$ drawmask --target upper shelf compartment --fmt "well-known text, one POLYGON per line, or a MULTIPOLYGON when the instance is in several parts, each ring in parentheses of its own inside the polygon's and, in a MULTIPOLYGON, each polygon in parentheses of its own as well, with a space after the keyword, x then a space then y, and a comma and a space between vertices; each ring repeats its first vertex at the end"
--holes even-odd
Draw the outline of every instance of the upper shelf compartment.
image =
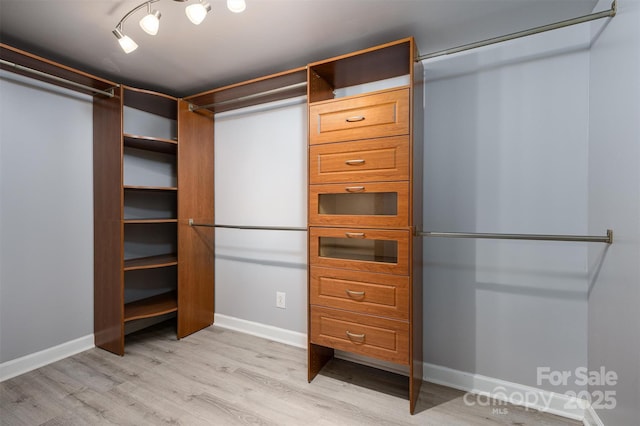
MULTIPOLYGON (((123 122, 124 132, 129 138, 129 142, 141 144, 148 142, 158 142, 154 144, 146 143, 150 147, 136 146, 134 147, 154 150, 153 145, 163 147, 162 142, 177 142, 177 98, 149 91, 125 87, 123 98, 123 122)), ((165 147, 169 151, 173 148, 165 147)))
POLYGON ((7 62, 0 63, 0 68, 25 76, 90 95, 98 94, 103 95, 101 92, 111 92, 113 97, 113 90, 118 84, 61 64, 29 53, 5 44, 0 43, 0 59, 7 62))
POLYGON ((184 99, 197 109, 204 109, 217 113, 270 102, 306 95, 307 91, 306 83, 307 75, 306 66, 287 71, 219 88, 191 96, 184 99))
POLYGON ((385 80, 408 76, 406 85, 412 80, 414 58, 416 49, 413 38, 407 38, 401 40, 321 61, 313 63, 308 66, 309 72, 309 103, 336 98, 335 90, 385 80))

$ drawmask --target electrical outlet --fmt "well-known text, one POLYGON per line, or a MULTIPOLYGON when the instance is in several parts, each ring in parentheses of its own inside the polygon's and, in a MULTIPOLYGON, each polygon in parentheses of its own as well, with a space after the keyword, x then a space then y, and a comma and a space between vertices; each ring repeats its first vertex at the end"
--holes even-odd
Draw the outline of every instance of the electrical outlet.
POLYGON ((284 309, 286 308, 286 293, 282 292, 276 292, 276 307, 284 309))

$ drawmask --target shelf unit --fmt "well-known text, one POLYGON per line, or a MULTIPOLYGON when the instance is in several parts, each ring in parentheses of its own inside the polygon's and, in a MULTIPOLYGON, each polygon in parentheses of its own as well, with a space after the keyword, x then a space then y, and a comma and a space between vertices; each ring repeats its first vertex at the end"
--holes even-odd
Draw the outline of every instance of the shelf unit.
MULTIPOLYGON (((123 356, 125 344, 125 324, 137 322, 136 328, 164 319, 170 314, 177 316, 177 337, 181 338, 213 323, 213 266, 209 244, 191 245, 193 230, 187 228, 188 218, 193 215, 194 193, 199 186, 193 183, 209 174, 213 182, 213 138, 212 117, 205 117, 204 126, 200 121, 186 118, 183 126, 178 117, 185 114, 186 105, 183 101, 163 94, 122 86, 117 89, 115 98, 94 100, 94 182, 95 278, 94 325, 96 346, 123 356), (201 157, 200 164, 188 164, 198 151, 201 157)), ((195 193, 196 199, 213 213, 213 187, 195 193)))
POLYGON ((422 135, 419 110, 422 106, 420 83, 422 71, 414 59, 417 51, 413 38, 409 38, 310 64, 308 68, 309 148, 309 205, 308 213, 309 235, 308 378, 311 382, 337 350, 374 358, 408 367, 410 412, 414 412, 422 380, 422 307, 421 242, 415 236, 415 229, 421 227, 422 209, 422 142, 413 134, 422 135))

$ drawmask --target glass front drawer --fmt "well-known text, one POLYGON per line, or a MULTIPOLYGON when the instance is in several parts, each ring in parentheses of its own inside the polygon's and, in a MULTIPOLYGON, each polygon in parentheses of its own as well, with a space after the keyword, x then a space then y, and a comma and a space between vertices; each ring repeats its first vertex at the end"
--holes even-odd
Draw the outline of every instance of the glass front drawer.
POLYGON ((309 224, 314 225, 334 225, 357 226, 386 227, 401 227, 408 226, 409 220, 409 182, 394 182, 392 183, 374 183, 350 185, 341 184, 311 185, 309 189, 309 224))
POLYGON ((310 228, 310 258, 311 266, 320 266, 403 275, 409 275, 409 255, 410 231, 383 230, 346 228, 310 228))

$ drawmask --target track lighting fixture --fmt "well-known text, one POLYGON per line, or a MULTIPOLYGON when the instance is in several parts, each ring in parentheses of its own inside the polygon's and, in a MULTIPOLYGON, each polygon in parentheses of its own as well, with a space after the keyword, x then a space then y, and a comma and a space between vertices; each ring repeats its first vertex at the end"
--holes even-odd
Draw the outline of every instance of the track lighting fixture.
MULTIPOLYGON (((123 23, 134 13, 146 7, 148 13, 140 19, 139 23, 141 28, 149 35, 155 35, 158 33, 161 15, 160 11, 151 9, 151 4, 159 2, 161 0, 147 0, 127 13, 118 23, 113 31, 114 34, 125 53, 130 53, 137 49, 138 45, 128 36, 123 33, 123 23)), ((203 22, 207 15, 212 9, 211 5, 205 0, 197 0, 197 2, 190 4, 185 8, 185 12, 188 18, 193 24, 198 25, 203 22)), ((231 12, 238 13, 243 12, 246 8, 245 0, 227 0, 227 7, 231 12)), ((190 0, 173 0, 177 2, 186 2, 190 0)))
POLYGON ((151 10, 151 4, 150 2, 146 4, 148 12, 139 22, 141 28, 147 33, 151 35, 157 35, 159 28, 159 20, 161 17, 161 13, 157 10, 151 10))
POLYGON ((227 8, 231 11, 235 13, 239 13, 243 12, 246 8, 246 5, 245 0, 227 0, 227 8))
POLYGON ((128 36, 124 35, 121 30, 121 25, 112 31, 116 37, 121 47, 126 54, 130 53, 137 49, 138 45, 128 36))
POLYGON ((190 5, 186 7, 185 12, 188 18, 193 24, 198 25, 204 20, 208 12, 211 11, 211 5, 208 3, 204 3, 200 0, 199 3, 195 3, 190 5))

